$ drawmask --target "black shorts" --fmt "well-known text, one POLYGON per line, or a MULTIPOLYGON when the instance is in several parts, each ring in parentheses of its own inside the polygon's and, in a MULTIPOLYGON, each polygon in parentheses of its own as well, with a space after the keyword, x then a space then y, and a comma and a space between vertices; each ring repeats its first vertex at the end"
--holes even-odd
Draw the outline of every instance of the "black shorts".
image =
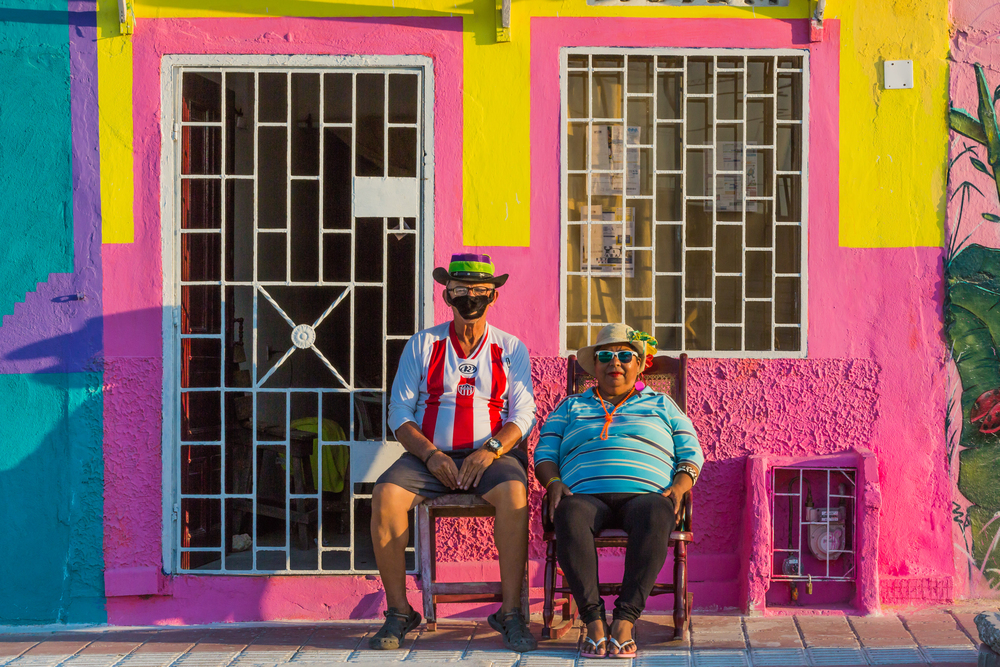
MULTIPOLYGON (((417 457, 406 452, 378 478, 376 484, 391 483, 423 497, 430 499, 451 493, 462 493, 463 491, 450 489, 442 484, 417 457)), ((482 496, 500 484, 510 481, 518 481, 527 488, 527 456, 521 449, 514 449, 494 461, 484 472, 479 484, 469 492, 482 496)), ((442 451, 451 458, 460 470, 465 458, 475 450, 442 451)))

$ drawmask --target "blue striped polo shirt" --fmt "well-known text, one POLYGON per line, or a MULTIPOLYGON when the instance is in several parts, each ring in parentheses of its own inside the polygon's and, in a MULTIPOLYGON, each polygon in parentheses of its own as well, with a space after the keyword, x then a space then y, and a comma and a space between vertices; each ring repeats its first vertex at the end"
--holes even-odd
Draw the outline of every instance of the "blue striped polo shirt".
MULTIPOLYGON (((704 456, 691 422, 669 395, 658 392, 647 386, 622 403, 615 413, 606 440, 599 439, 605 423, 605 412, 593 389, 566 398, 546 419, 534 454, 535 466, 546 460, 557 463, 562 481, 575 493, 634 493, 663 492, 671 485, 676 465, 684 460, 702 468, 704 456)), ((615 409, 611 403, 605 402, 608 413, 615 409)))

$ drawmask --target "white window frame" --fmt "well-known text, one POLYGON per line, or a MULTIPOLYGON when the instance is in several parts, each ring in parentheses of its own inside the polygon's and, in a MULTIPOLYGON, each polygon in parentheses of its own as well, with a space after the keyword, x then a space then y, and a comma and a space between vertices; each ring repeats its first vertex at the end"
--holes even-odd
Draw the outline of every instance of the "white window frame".
MULTIPOLYGON (((180 391, 178 376, 173 370, 181 360, 180 317, 180 254, 177 250, 180 242, 180 177, 175 171, 180 160, 181 72, 188 68, 243 68, 250 70, 290 68, 296 70, 344 68, 405 68, 422 70, 421 106, 423 135, 418 166, 420 226, 417 255, 422 277, 417 281, 417 331, 432 326, 434 282, 430 270, 433 264, 434 218, 434 74, 432 58, 424 56, 367 55, 358 56, 283 55, 164 55, 161 62, 161 135, 160 180, 161 251, 163 280, 163 364, 161 449, 162 471, 162 503, 161 554, 164 573, 180 573, 180 488, 177 480, 180 443, 178 429, 179 414, 177 397, 180 391)), ((210 576, 318 576, 315 570, 273 572, 251 570, 247 571, 183 571, 184 574, 202 574, 210 576)), ((390 444, 391 433, 385 433, 386 443, 374 455, 377 464, 390 464, 397 456, 402 446, 390 444)), ((323 572, 321 576, 357 576, 352 570, 323 572)), ((371 444, 351 442, 352 453, 358 445, 371 444)), ((419 545, 415 543, 415 557, 419 558, 419 545)), ((352 528, 354 510, 352 493, 352 528)))
MULTIPOLYGON (((568 59, 570 55, 613 55, 692 56, 696 57, 719 56, 765 56, 772 57, 789 56, 802 57, 802 135, 800 251, 801 262, 800 269, 800 351, 770 351, 660 350, 662 354, 673 355, 684 353, 691 357, 712 358, 806 358, 808 347, 808 283, 809 157, 809 86, 810 80, 809 53, 808 49, 666 48, 597 47, 561 47, 560 52, 560 217, 560 355, 576 354, 576 349, 567 349, 567 319, 568 183, 568 154, 566 144, 568 133, 568 59)), ((654 130, 656 126, 655 91, 657 69, 654 68, 653 118, 654 130)), ((628 91, 627 66, 623 73, 623 90, 628 91)), ((777 103, 772 106, 775 117, 775 141, 777 124, 777 103)), ((627 122, 627 105, 623 102, 623 122, 627 122)), ((652 248, 653 267, 655 267, 655 237, 652 248)), ((592 84, 588 84, 588 95, 593 96, 592 84)), ((653 302, 655 308, 655 280, 653 280, 653 302)), ((655 199, 655 172, 652 198, 655 199)), ((772 305, 772 347, 773 343, 773 309, 772 305)), ((776 164, 771 177, 776 178, 776 164)), ((626 304, 622 301, 623 318, 626 304)), ((686 112, 682 126, 686 127, 686 112)), ((772 262, 772 282, 775 276, 772 262)), ((657 225, 654 212, 653 227, 657 225)), ((655 170, 655 160, 650 167, 655 170)), ((623 195, 623 202, 629 197, 623 195)))

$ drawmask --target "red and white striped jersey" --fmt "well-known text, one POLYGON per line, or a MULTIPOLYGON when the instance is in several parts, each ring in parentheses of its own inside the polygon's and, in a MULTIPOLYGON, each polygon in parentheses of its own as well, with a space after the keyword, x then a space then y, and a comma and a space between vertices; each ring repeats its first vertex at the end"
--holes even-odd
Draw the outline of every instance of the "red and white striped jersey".
POLYGON ((394 432, 406 422, 413 422, 440 450, 477 449, 509 422, 515 423, 525 438, 536 423, 529 355, 524 344, 515 337, 488 325, 481 341, 467 358, 463 353, 451 321, 419 332, 411 337, 404 348, 393 384, 388 412, 388 425, 394 432))

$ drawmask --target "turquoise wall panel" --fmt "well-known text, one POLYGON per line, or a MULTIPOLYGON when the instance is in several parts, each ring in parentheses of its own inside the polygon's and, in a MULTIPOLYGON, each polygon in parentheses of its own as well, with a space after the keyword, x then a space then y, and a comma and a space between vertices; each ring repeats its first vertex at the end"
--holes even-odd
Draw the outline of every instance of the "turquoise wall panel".
POLYGON ((13 312, 14 303, 20 301, 52 272, 71 272, 73 268, 73 240, 69 28, 67 1, 0 0, 0 168, 0 245, 3 249, 3 260, 0 264, 0 318, 13 312))
POLYGON ((75 623, 106 623, 103 575, 103 464, 102 445, 103 423, 102 377, 99 373, 47 374, 0 375, 0 505, 3 509, 4 524, 0 534, 0 549, 6 566, 0 569, 0 624, 75 623))

